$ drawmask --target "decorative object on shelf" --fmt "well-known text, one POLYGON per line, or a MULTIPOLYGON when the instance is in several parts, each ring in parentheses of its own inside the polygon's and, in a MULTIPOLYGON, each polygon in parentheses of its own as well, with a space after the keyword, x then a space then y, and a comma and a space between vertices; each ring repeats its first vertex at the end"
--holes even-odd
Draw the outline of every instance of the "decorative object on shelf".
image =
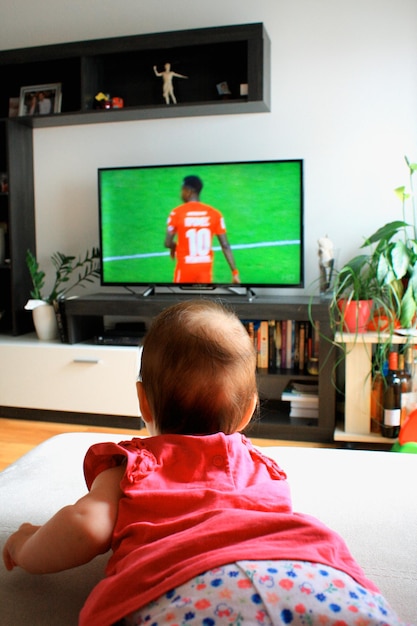
POLYGON ((119 109, 124 107, 124 100, 120 97, 111 97, 110 94, 106 94, 100 91, 94 98, 94 108, 103 109, 119 109))
POLYGON ((334 273, 335 254, 334 247, 332 240, 327 235, 318 239, 318 244, 319 248, 318 252, 319 260, 320 282, 320 294, 322 295, 328 293, 331 287, 334 273))
POLYGON ((42 341, 52 341, 59 338, 59 332, 56 313, 54 305, 41 300, 29 300, 25 308, 32 311, 33 322, 38 339, 42 341))
POLYGON ((231 92, 228 84, 227 81, 223 81, 217 84, 216 83, 216 87, 218 95, 222 97, 223 99, 227 99, 231 94, 231 92))
POLYGON ((115 96, 111 98, 111 102, 112 106, 113 109, 117 109, 124 108, 124 102, 123 98, 115 96))
POLYGON ((37 261, 32 252, 28 250, 26 256, 26 261, 31 277, 33 288, 30 293, 31 297, 24 309, 32 311, 33 319, 38 336, 41 340, 57 338, 59 329, 62 333, 62 321, 59 308, 59 303, 69 291, 88 282, 92 283, 99 275, 99 262, 100 256, 98 248, 93 248, 91 252, 87 251, 84 257, 78 257, 65 255, 59 252, 55 253, 50 257, 55 268, 55 280, 48 296, 43 296, 42 292, 45 282, 45 273, 41 270, 37 261), (71 280, 77 271, 76 279, 71 280), (52 315, 51 308, 55 314, 52 315))
POLYGON ((159 72, 156 65, 153 68, 154 72, 157 77, 162 77, 163 83, 163 89, 162 93, 166 104, 169 105, 171 100, 175 105, 177 102, 174 92, 173 83, 173 77, 186 79, 189 77, 172 71, 170 63, 166 63, 164 67, 164 71, 159 72))
POLYGON ((61 112, 61 100, 62 96, 61 87, 61 83, 53 83, 51 84, 35 85, 22 87, 20 91, 19 110, 19 116, 31 116, 44 115, 61 112))
POLYGON ((110 94, 106 94, 102 92, 100 92, 95 96, 94 101, 94 108, 101 109, 111 109, 111 101, 110 94))

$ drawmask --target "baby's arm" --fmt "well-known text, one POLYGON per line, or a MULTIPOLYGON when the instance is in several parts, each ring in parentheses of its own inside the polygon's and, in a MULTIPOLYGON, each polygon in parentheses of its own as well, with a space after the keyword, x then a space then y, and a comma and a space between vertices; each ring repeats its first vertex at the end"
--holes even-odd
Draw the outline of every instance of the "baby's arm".
POLYGON ((64 507, 42 526, 34 526, 25 523, 7 540, 3 552, 5 567, 9 570, 18 565, 30 573, 39 574, 57 572, 84 564, 110 548, 113 530, 117 519, 118 505, 121 495, 120 482, 125 470, 124 466, 111 468, 100 473, 93 482, 90 492, 72 505, 64 507))

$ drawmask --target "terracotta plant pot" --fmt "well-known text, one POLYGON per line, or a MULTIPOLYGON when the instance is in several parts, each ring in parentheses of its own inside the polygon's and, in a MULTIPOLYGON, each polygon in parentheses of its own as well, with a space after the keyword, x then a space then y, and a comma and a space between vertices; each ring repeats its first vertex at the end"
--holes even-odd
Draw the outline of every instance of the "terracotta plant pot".
POLYGON ((344 331, 351 333, 363 333, 368 331, 368 324, 371 318, 372 304, 372 300, 358 300, 360 301, 352 300, 338 300, 338 307, 342 317, 344 331))

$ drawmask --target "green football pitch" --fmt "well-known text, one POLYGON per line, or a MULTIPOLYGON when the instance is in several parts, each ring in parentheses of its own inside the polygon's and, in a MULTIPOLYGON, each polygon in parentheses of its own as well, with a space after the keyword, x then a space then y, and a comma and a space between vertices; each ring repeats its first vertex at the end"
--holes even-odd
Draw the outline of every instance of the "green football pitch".
MULTIPOLYGON (((248 285, 271 284, 298 284, 300 279, 300 245, 301 229, 300 194, 301 164, 297 161, 227 165, 158 167, 101 170, 101 218, 104 279, 106 283, 170 283, 173 279, 174 263, 164 245, 167 218, 171 210, 181 203, 180 190, 183 178, 191 174, 200 176, 204 184, 200 199, 221 211, 225 219, 227 234, 240 274, 241 282, 248 285)), ((231 280, 230 270, 215 237, 214 283, 229 284, 231 280)))

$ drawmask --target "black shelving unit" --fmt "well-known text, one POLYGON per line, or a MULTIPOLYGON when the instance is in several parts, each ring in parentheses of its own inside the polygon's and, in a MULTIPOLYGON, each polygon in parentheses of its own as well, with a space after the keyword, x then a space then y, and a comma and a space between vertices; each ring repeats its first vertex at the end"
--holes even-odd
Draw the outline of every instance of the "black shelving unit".
POLYGON ((0 170, 8 175, 8 190, 0 193, 0 220, 6 233, 5 260, 0 266, 0 332, 18 335, 33 330, 32 318, 23 308, 29 297, 31 283, 25 260, 27 249, 35 250, 34 198, 32 130, 24 125, 16 124, 9 120, 0 120, 0 170))
POLYGON ((0 333, 22 334, 33 329, 31 317, 24 309, 31 287, 25 260, 27 248, 36 254, 33 167, 33 128, 175 117, 264 112, 269 110, 270 92, 270 41, 262 23, 239 25, 130 36, 0 51, 0 69, 2 80, 0 99, 0 171, 8 174, 9 187, 7 192, 0 192, 0 223, 6 224, 6 262, 0 265, 0 333), (38 86, 58 83, 62 85, 62 104, 60 113, 40 115, 9 117, 9 98, 18 98, 22 87, 38 86), (161 66, 170 61, 174 70, 189 76, 187 80, 178 79, 175 88, 179 104, 166 106, 162 98, 162 81, 153 72, 153 65, 161 66), (123 98, 125 106, 119 109, 97 110, 95 96, 100 92, 123 98), (223 97, 217 93, 216 85, 224 80, 228 83, 231 93, 223 97), (242 84, 247 85, 249 94, 242 96, 239 89, 242 84))
MULTIPOLYGON (((249 428, 248 434, 254 437, 332 442, 335 424, 335 389, 332 380, 334 374, 335 352, 329 339, 331 335, 327 304, 319 299, 311 299, 305 296, 295 297, 269 297, 257 296, 252 299, 242 296, 224 296, 220 295, 215 297, 222 300, 243 320, 283 320, 308 321, 319 322, 320 328, 319 351, 319 374, 315 378, 297 370, 280 370, 271 373, 265 372, 259 373, 258 380, 261 402, 261 410, 260 419, 253 421, 249 428), (280 400, 281 394, 290 380, 311 380, 312 378, 318 381, 319 395, 319 418, 312 420, 292 420, 289 416, 289 403, 280 400)), ((144 296, 129 294, 95 294, 64 301, 65 314, 69 343, 76 343, 81 341, 94 342, 94 338, 103 332, 104 320, 108 323, 112 317, 132 319, 148 327, 154 317, 165 308, 176 302, 193 297, 192 295, 174 294, 144 296)))
POLYGON ((21 87, 60 83, 62 87, 62 104, 60 113, 44 115, 24 116, 19 121, 32 127, 40 127, 152 118, 269 111, 270 105, 270 41, 262 23, 239 25, 130 36, 18 49, 0 52, 0 67, 2 75, 2 89, 0 97, 0 117, 8 116, 9 98, 19 96, 21 87), (162 81, 154 75, 153 66, 157 65, 161 69, 169 61, 173 70, 188 76, 187 80, 176 79, 175 88, 178 104, 167 106, 162 97, 162 81), (95 96, 100 92, 122 98, 125 106, 120 109, 96 110, 95 96), (218 95, 216 85, 224 81, 228 83, 230 94, 218 95), (241 85, 247 85, 247 95, 241 95, 241 85))

